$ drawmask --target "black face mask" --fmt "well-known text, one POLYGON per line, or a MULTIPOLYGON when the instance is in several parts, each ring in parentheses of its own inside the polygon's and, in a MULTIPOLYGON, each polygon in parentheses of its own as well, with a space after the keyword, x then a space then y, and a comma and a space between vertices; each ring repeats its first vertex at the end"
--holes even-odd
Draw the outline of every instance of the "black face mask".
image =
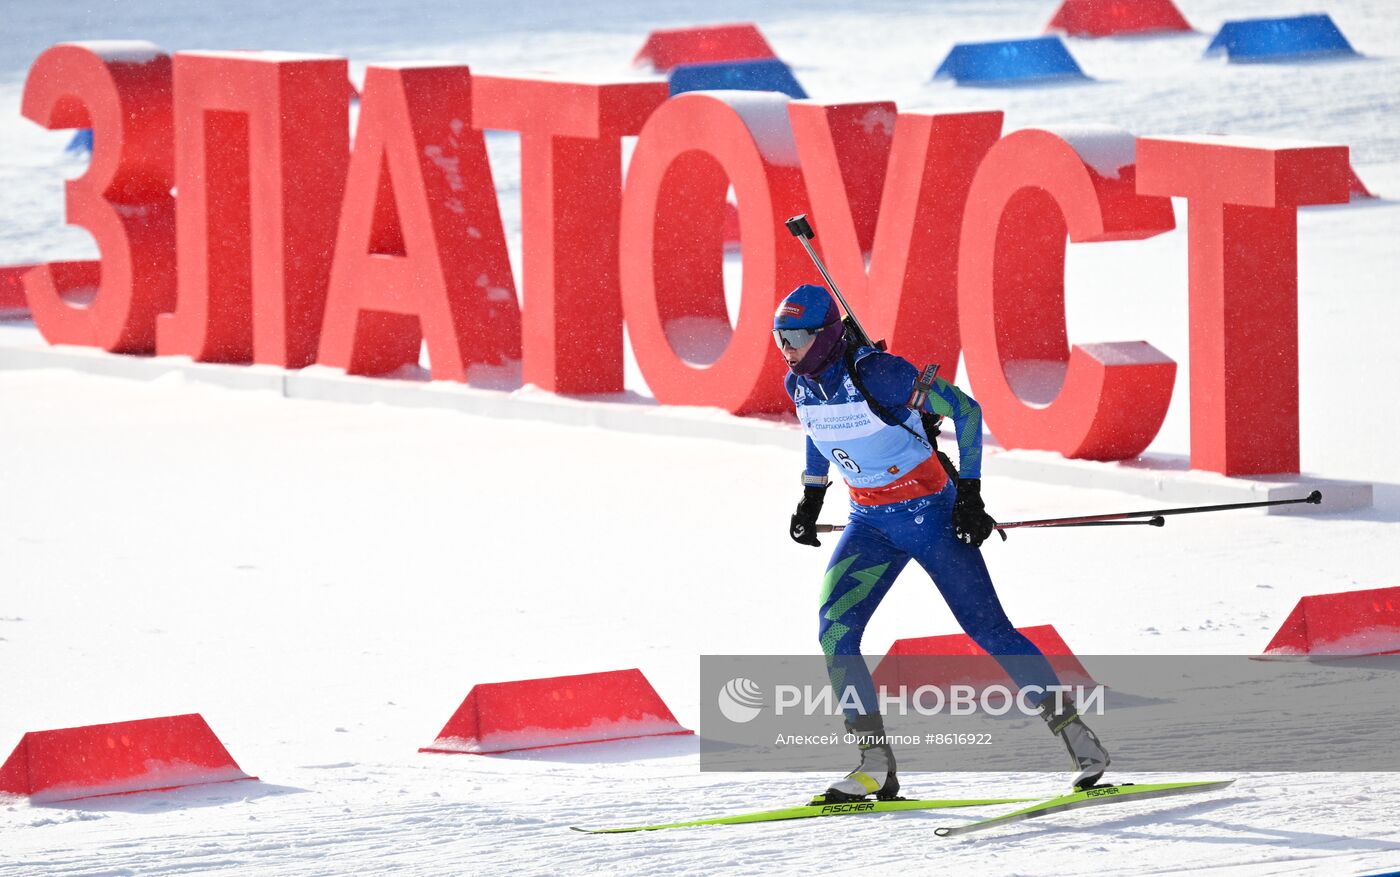
POLYGON ((826 326, 818 333, 798 363, 790 367, 795 374, 806 376, 812 376, 822 372, 843 355, 846 348, 843 326, 838 322, 826 326))

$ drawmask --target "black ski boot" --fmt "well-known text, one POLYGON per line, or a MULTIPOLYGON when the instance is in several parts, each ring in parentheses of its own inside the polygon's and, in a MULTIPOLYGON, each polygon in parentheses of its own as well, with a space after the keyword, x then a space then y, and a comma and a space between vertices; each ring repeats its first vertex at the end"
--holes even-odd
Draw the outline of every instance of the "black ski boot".
POLYGON ((1074 787, 1079 790, 1093 787, 1101 777, 1110 763, 1110 756, 1095 734, 1081 719, 1076 708, 1070 705, 1055 706, 1057 698, 1052 696, 1042 703, 1040 710, 1051 731, 1062 739, 1072 760, 1074 768, 1078 773, 1073 782, 1074 787))
POLYGON ((851 773, 831 785, 824 795, 817 796, 812 803, 817 805, 865 800, 872 793, 879 800, 894 800, 898 797, 899 784, 893 752, 886 740, 882 717, 878 714, 859 716, 855 721, 846 720, 847 731, 855 735, 861 754, 861 761, 851 773))

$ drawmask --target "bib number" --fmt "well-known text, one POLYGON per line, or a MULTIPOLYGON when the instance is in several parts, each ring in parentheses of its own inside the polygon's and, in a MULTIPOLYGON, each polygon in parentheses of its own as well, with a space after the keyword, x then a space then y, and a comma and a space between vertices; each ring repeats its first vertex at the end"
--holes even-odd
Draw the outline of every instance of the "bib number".
POLYGON ((850 457, 848 453, 839 448, 835 448, 832 452, 833 459, 845 470, 857 474, 861 472, 860 466, 850 457))

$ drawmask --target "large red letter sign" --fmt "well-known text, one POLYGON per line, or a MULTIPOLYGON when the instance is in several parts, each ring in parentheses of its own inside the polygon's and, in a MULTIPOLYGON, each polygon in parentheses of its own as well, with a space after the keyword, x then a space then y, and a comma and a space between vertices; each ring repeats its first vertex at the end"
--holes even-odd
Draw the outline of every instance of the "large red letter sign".
POLYGON ((471 76, 466 66, 369 66, 336 243, 319 362, 354 374, 379 375, 418 361, 425 340, 434 379, 466 380, 468 363, 496 363, 519 356, 519 310, 482 134, 471 126, 471 76))
MULTIPOLYGON (((841 238, 841 250, 849 250, 851 243, 862 253, 871 251, 874 244, 897 118, 896 103, 889 101, 825 105, 817 101, 795 100, 787 106, 815 220, 821 220, 821 231, 816 241, 824 248, 832 247, 832 237, 841 238)), ((824 256, 830 270, 831 256, 824 256)))
POLYGON ((621 284, 625 317, 637 362, 656 399, 662 403, 721 407, 737 414, 785 411, 791 407, 781 384, 786 368, 770 336, 775 304, 798 283, 812 281, 814 272, 801 248, 790 242, 777 246, 784 219, 805 211, 802 177, 786 111, 787 97, 771 93, 724 92, 724 96, 696 92, 675 97, 655 111, 643 129, 631 162, 623 195, 621 284), (729 333, 723 292, 721 222, 727 186, 732 185, 736 195, 743 243, 743 290, 736 327, 729 333), (707 366, 690 364, 711 358, 722 344, 722 352, 707 366))
POLYGON ((959 353, 957 295, 958 236, 968 189, 981 160, 1000 135, 1001 112, 976 112, 938 115, 894 113, 894 104, 857 104, 836 107, 795 101, 789 108, 825 261, 840 289, 876 337, 887 336, 891 347, 912 361, 941 363, 943 376, 951 381, 956 374, 959 353), (875 204, 851 195, 858 178, 883 182, 883 193, 875 204), (867 276, 860 225, 863 206, 874 231, 867 276), (885 131, 882 141, 873 139, 871 131, 885 131))
POLYGON ((177 209, 178 309, 158 321, 158 353, 211 362, 254 362, 298 368, 315 359, 349 147, 345 59, 256 52, 179 52, 174 61, 177 209))
POLYGON ((86 174, 65 184, 67 222, 90 231, 101 254, 99 291, 87 307, 76 307, 63 301, 64 281, 89 279, 98 263, 42 265, 25 274, 26 296, 36 324, 48 343, 93 346, 120 353, 150 353, 155 346, 155 316, 173 306, 175 282, 171 145, 171 58, 150 42, 93 42, 54 45, 36 60, 27 78, 22 103, 23 115, 48 129, 92 128, 93 154, 86 174))
POLYGON ((638 134, 647 117, 669 96, 665 82, 589 85, 533 79, 476 76, 472 79, 474 127, 520 131, 522 226, 522 381, 556 393, 591 394, 623 391, 622 307, 618 279, 618 236, 622 181, 621 136, 638 134))
POLYGON ((1137 196, 1133 180, 1133 139, 1124 132, 1079 133, 1067 141, 1046 131, 1026 130, 1008 135, 989 151, 970 188, 961 240, 959 298, 962 339, 971 387, 985 410, 987 422, 1003 447, 1055 450, 1068 457, 1112 460, 1137 456, 1153 440, 1166 414, 1175 374, 1175 363, 1144 341, 1068 346, 1064 305, 1065 232, 1073 242, 1143 239, 1175 227, 1169 199, 1137 196))
POLYGON ((1232 475, 1292 473, 1300 469, 1297 312, 1297 205, 1347 202, 1350 165, 1347 147, 1307 145, 1249 138, 1202 137, 1138 139, 1138 191, 1151 195, 1188 197, 1191 467, 1232 475))

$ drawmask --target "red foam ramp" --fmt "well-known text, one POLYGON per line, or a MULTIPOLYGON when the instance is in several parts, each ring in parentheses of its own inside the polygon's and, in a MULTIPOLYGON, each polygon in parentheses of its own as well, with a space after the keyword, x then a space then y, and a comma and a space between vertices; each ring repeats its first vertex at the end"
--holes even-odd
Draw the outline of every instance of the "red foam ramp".
POLYGON ((1060 31, 1075 37, 1095 37, 1161 31, 1192 31, 1191 27, 1171 0, 1064 0, 1047 26, 1046 31, 1060 31))
POLYGON ((669 70, 677 65, 772 58, 777 55, 753 23, 729 24, 653 30, 632 61, 634 65, 648 64, 658 72, 669 70))
POLYGON ((26 733, 0 770, 0 792, 30 796, 32 800, 49 802, 142 791, 155 791, 209 783, 254 779, 242 771, 200 715, 192 714, 26 733))
POLYGON ((489 754, 640 737, 693 734, 681 726, 640 670, 633 669, 567 676, 475 685, 432 744, 419 752, 489 754))
MULTIPOLYGON (((946 689, 950 684, 1009 684, 1010 680, 998 663, 968 636, 956 634, 897 640, 872 674, 876 687, 893 693, 902 686, 909 690, 928 685, 946 689), (985 661, 959 661, 951 663, 940 659, 948 657, 981 658, 985 661)), ((1095 685, 1094 681, 1052 624, 1017 629, 1046 656, 1062 683, 1073 685, 1095 685)))
POLYGON ((1307 596, 1301 598, 1266 648, 1265 655, 1375 655, 1400 653, 1400 587, 1385 588, 1307 596))

